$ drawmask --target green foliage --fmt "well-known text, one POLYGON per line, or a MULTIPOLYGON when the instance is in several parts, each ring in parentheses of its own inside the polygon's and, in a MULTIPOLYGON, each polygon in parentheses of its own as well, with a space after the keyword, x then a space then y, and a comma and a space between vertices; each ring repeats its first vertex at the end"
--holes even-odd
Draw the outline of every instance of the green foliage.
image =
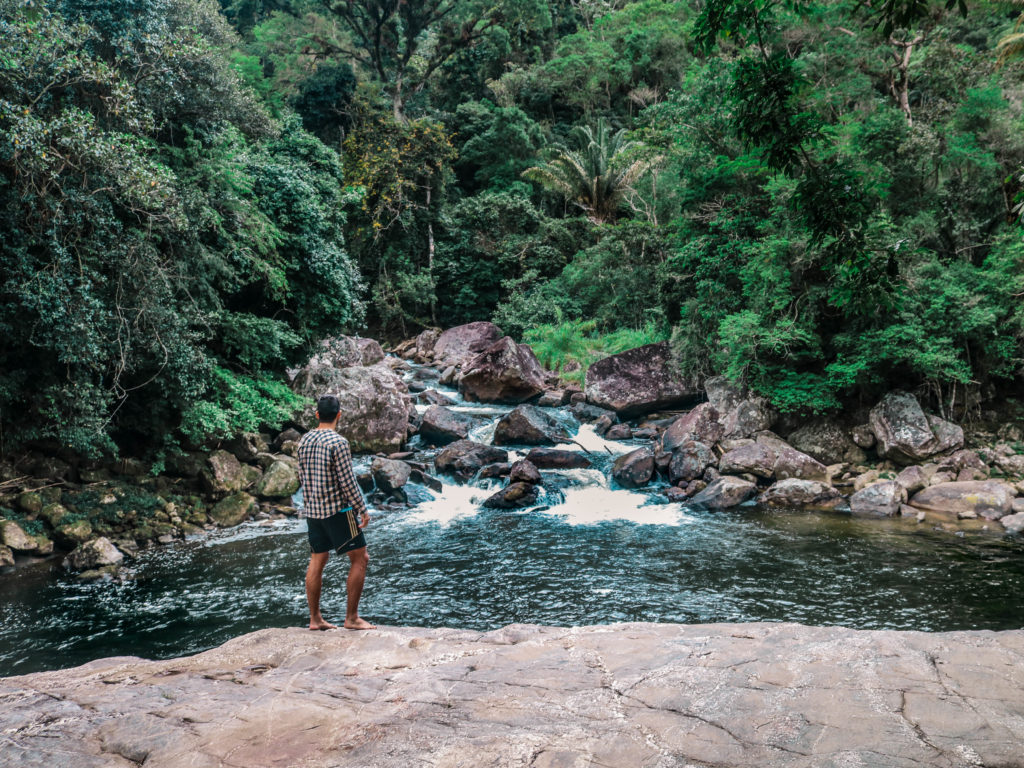
POLYGON ((282 382, 268 377, 252 377, 238 375, 219 367, 214 369, 212 387, 205 397, 190 404, 182 415, 180 431, 188 439, 199 444, 210 438, 227 438, 245 432, 253 432, 270 425, 277 425, 291 418, 304 402, 282 382))
POLYGON ((560 312, 555 323, 538 325, 524 333, 524 340, 530 344, 541 363, 549 369, 558 372, 562 380, 583 383, 587 369, 592 363, 605 357, 643 345, 664 341, 666 337, 654 325, 649 324, 637 329, 625 328, 604 335, 595 333, 597 326, 595 321, 573 320, 561 320, 560 312))

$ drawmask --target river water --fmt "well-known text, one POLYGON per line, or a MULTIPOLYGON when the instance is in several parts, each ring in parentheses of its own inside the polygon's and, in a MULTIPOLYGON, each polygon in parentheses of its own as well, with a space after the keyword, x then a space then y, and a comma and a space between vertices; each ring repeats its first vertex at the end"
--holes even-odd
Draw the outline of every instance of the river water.
MULTIPOLYGON (((516 622, 579 626, 627 620, 682 623, 782 621, 876 629, 950 630, 1024 627, 1024 540, 992 531, 955 532, 929 522, 854 519, 842 514, 767 511, 751 506, 709 513, 659 501, 657 490, 631 491, 610 487, 606 472, 612 456, 634 446, 605 442, 584 425, 569 448, 592 451, 596 469, 542 472, 551 490, 530 510, 486 510, 479 505, 500 483, 446 484, 441 494, 413 488, 421 502, 407 510, 378 513, 367 530, 371 561, 361 612, 380 624, 456 627, 485 630, 516 622)), ((0 580, 0 676, 71 666, 101 657, 121 655, 164 658, 205 650, 240 634, 267 627, 302 626, 306 620, 303 580, 308 551, 303 520, 284 520, 244 526, 142 553, 126 570, 125 580, 82 583, 64 574, 55 560, 24 567, 0 580)), ((347 559, 334 558, 325 570, 324 616, 342 620, 347 559)), ((474 436, 487 440, 494 423, 488 420, 474 436)), ((503 410, 461 405, 459 409, 495 414, 503 410)))

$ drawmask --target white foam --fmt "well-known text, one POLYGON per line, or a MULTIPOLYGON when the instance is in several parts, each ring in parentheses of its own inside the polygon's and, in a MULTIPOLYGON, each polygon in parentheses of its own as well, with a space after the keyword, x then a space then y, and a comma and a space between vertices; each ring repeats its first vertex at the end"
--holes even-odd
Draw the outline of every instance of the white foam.
POLYGON ((413 523, 436 522, 446 525, 457 519, 474 515, 479 512, 481 503, 494 492, 467 485, 463 486, 445 484, 442 493, 434 500, 421 503, 411 510, 406 520, 413 523))
POLYGON ((694 523, 696 519, 686 514, 681 504, 650 504, 648 495, 619 490, 611 491, 604 487, 593 486, 582 488, 565 489, 565 502, 548 508, 542 513, 564 518, 571 525, 586 525, 619 520, 640 524, 678 526, 694 523))
POLYGON ((635 450, 637 446, 625 444, 621 442, 607 440, 597 434, 592 424, 583 424, 573 439, 572 443, 562 443, 557 446, 559 449, 578 452, 582 451, 591 453, 620 455, 635 450))

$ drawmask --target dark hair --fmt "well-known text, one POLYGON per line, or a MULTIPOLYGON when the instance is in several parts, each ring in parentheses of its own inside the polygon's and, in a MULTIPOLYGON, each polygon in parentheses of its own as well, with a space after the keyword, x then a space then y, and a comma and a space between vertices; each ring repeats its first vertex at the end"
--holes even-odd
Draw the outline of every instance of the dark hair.
POLYGON ((320 423, 328 423, 333 421, 340 411, 340 403, 338 397, 332 394, 327 394, 320 397, 317 402, 317 412, 320 423))

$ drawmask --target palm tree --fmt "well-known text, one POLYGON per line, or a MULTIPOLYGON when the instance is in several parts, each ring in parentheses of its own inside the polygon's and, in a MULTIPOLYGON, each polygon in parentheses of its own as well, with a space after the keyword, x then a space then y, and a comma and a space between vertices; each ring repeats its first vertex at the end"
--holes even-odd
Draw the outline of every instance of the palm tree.
POLYGON ((602 117, 594 128, 587 126, 576 127, 571 134, 575 148, 559 146, 552 149, 543 163, 523 172, 524 177, 562 195, 568 200, 582 208, 595 223, 614 221, 626 194, 632 189, 632 185, 657 162, 657 158, 637 158, 627 162, 626 153, 640 146, 639 142, 627 140, 625 129, 614 132, 602 117))

